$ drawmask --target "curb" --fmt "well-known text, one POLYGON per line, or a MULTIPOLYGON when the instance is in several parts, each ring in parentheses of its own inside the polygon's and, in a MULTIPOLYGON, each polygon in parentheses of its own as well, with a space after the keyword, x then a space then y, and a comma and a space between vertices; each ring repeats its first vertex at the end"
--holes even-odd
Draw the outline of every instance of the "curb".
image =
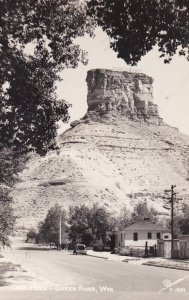
POLYGON ((156 265, 145 263, 144 263, 141 265, 156 267, 164 268, 171 269, 180 270, 185 271, 189 271, 189 268, 186 269, 181 267, 172 266, 160 265, 156 265))
POLYGON ((87 256, 95 257, 98 258, 105 259, 111 261, 120 262, 124 262, 128 263, 134 260, 123 259, 121 260, 115 260, 108 257, 104 257, 90 254, 87 254, 87 256))
POLYGON ((94 255, 87 254, 87 256, 99 258, 108 260, 108 258, 107 257, 103 257, 94 255))

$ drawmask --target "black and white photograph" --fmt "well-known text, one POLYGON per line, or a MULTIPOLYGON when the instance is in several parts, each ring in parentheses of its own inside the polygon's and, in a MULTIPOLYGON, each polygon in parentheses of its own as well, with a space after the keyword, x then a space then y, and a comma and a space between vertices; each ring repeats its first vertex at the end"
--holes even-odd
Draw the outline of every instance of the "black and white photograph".
POLYGON ((189 0, 0 0, 0 300, 160 300, 189 299, 189 0))

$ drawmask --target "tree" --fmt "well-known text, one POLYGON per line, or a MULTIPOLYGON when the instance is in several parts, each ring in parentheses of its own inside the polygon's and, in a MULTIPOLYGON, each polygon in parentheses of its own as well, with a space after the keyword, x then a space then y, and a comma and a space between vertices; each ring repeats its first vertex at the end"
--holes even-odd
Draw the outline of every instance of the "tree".
POLYGON ((180 213, 175 213, 174 218, 174 228, 175 238, 179 236, 178 235, 182 234, 187 235, 189 234, 189 205, 185 204, 184 204, 182 209, 180 213))
POLYGON ((9 239, 9 235, 13 233, 16 217, 13 212, 12 199, 10 195, 13 186, 18 180, 17 175, 23 168, 26 161, 26 157, 18 158, 13 151, 7 148, 0 147, 0 241, 5 245, 9 245, 10 243, 9 239))
POLYGON ((84 205, 80 205, 82 206, 70 206, 69 211, 68 217, 69 231, 69 238, 71 241, 73 245, 79 242, 83 242, 87 245, 89 245, 93 239, 92 233, 90 229, 88 224, 90 211, 89 208, 84 205))
POLYGON ((62 242, 63 244, 66 240, 66 235, 67 237, 66 230, 66 214, 65 210, 62 210, 60 205, 56 204, 56 205, 51 208, 50 208, 44 221, 39 224, 39 233, 38 240, 49 244, 54 243, 58 248, 59 242, 60 222, 60 217, 61 219, 61 224, 62 242))
POLYGON ((122 208, 120 213, 117 219, 117 225, 120 230, 124 230, 125 228, 131 224, 131 213, 126 206, 122 208))
POLYGON ((6 147, 0 147, 0 184, 4 185, 8 187, 13 187, 13 186, 18 180, 18 173, 22 171, 28 158, 24 155, 20 156, 17 156, 15 152, 10 149, 6 147))
POLYGON ((178 49, 180 55, 185 55, 189 61, 189 42, 188 38, 189 34, 189 4, 188 0, 115 0, 111 1, 107 0, 92 0, 88 2, 88 14, 93 17, 96 21, 111 38, 111 47, 117 52, 119 57, 123 59, 129 64, 134 65, 148 52, 156 45, 157 45, 165 63, 169 63, 178 49))
POLYGON ((3 246, 5 245, 10 246, 10 241, 9 236, 13 233, 15 224, 16 218, 13 211, 12 204, 12 199, 9 195, 9 191, 7 188, 7 187, 0 185, 0 244, 1 242, 3 246))
POLYGON ((106 208, 98 205, 99 204, 94 204, 90 211, 89 226, 95 239, 100 240, 102 240, 103 243, 105 243, 108 237, 107 235, 109 231, 111 232, 115 227, 115 220, 107 210, 106 208))
POLYGON ((147 204, 147 202, 139 202, 134 208, 134 212, 132 214, 131 219, 131 223, 134 223, 140 221, 145 221, 143 220, 147 219, 151 222, 155 222, 156 223, 158 219, 157 218, 158 212, 152 207, 149 208, 147 204))
POLYGON ((35 241, 35 243, 38 237, 38 234, 34 228, 30 228, 30 229, 27 234, 26 239, 27 242, 32 241, 32 242, 35 241))
POLYGON ((111 214, 107 211, 105 207, 100 207, 97 203, 91 208, 89 208, 84 205, 72 207, 70 207, 68 222, 69 226, 69 237, 73 244, 79 242, 83 242, 88 246, 96 240, 102 240, 103 243, 105 243, 107 238, 108 232, 112 230, 115 225, 115 221, 111 214))
POLYGON ((126 206, 121 210, 120 214, 117 218, 116 221, 117 227, 121 230, 123 230, 130 225, 139 221, 142 221, 147 220, 153 223, 157 223, 158 221, 158 211, 156 211, 153 207, 149 207, 147 203, 148 202, 143 202, 141 201, 135 206, 133 212, 130 211, 126 206))
POLYGON ((35 150, 41 154, 45 154, 48 150, 56 147, 55 142, 57 123, 60 120, 67 122, 69 118, 68 113, 69 104, 62 100, 57 101, 56 88, 56 81, 60 79, 58 73, 66 67, 76 67, 80 61, 86 63, 85 56, 85 52, 81 50, 77 44, 73 42, 74 38, 81 36, 86 32, 90 32, 91 26, 86 15, 86 11, 85 4, 77 0, 13 0, 0 0, 0 7, 0 91, 0 139, 2 143, 22 153, 31 150, 35 150), (34 45, 34 54, 28 53, 27 49, 28 45, 34 45))

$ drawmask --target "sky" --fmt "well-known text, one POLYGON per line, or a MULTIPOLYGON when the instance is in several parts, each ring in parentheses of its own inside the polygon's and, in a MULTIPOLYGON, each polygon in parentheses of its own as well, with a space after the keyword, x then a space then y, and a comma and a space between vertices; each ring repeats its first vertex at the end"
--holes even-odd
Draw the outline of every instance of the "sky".
MULTIPOLYGON (((59 98, 63 98, 68 102, 72 104, 72 108, 70 109, 71 121, 80 119, 87 112, 87 86, 86 81, 87 71, 95 68, 118 69, 125 69, 129 71, 135 70, 146 74, 154 78, 154 103, 158 104, 160 116, 163 117, 164 121, 170 125, 178 128, 182 132, 189 135, 189 63, 185 57, 175 56, 170 64, 164 64, 163 59, 159 58, 158 50, 155 48, 145 56, 141 60, 136 67, 131 67, 124 62, 124 60, 117 58, 117 54, 110 48, 108 36, 99 27, 96 31, 96 37, 92 38, 87 35, 74 41, 79 44, 81 48, 88 52, 88 65, 84 67, 81 63, 76 69, 66 69, 61 74, 63 81, 57 84, 57 91, 59 98)), ((64 125, 60 127, 59 132, 61 132, 70 126, 64 125)))

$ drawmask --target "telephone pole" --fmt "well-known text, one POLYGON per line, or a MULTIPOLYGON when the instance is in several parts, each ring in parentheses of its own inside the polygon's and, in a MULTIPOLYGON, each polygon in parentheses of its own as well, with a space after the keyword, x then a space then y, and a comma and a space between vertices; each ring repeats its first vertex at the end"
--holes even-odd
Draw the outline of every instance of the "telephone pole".
POLYGON ((174 187, 175 189, 176 185, 172 185, 171 188, 171 197, 170 201, 171 205, 171 258, 173 258, 173 254, 174 242, 174 199, 175 201, 174 196, 177 194, 174 191, 174 187))
POLYGON ((168 202, 170 206, 169 207, 165 206, 163 207, 170 210, 171 210, 171 217, 170 215, 171 221, 171 258, 173 258, 174 239, 174 210, 175 198, 176 192, 174 190, 176 186, 177 185, 171 185, 171 190, 165 190, 166 193, 171 193, 171 195, 167 197, 164 197, 164 198, 169 200, 168 202))
POLYGON ((62 238, 62 229, 61 231, 62 223, 62 217, 61 219, 62 216, 60 211, 59 227, 59 250, 61 250, 62 238))

